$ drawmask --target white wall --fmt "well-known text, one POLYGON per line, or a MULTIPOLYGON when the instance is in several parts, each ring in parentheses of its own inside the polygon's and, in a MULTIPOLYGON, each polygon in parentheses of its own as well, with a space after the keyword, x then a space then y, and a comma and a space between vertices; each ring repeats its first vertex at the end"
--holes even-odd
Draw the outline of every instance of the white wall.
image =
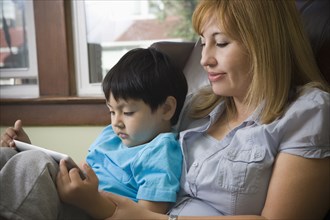
MULTIPOLYGON (((78 164, 82 161, 84 161, 87 154, 87 151, 90 145, 96 138, 100 134, 104 127, 102 126, 62 126, 32 127, 28 126, 23 128, 29 136, 32 144, 49 149, 61 152, 70 155, 76 162, 78 164)), ((0 132, 1 134, 5 131, 6 127, 0 127, 0 132)))

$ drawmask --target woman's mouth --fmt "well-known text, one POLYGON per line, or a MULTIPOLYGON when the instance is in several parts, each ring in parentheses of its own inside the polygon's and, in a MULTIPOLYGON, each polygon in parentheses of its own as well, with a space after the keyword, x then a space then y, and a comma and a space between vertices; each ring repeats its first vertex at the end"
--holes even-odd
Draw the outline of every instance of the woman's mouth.
POLYGON ((214 82, 222 79, 225 77, 226 73, 208 73, 208 78, 210 82, 214 82))

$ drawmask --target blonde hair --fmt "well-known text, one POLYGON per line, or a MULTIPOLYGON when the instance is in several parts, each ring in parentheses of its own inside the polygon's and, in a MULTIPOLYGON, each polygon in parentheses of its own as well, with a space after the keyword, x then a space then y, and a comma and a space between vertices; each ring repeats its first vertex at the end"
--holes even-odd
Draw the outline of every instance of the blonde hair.
MULTIPOLYGON (((289 92, 300 87, 305 88, 316 87, 329 92, 329 87, 321 75, 318 68, 308 39, 304 31, 295 5, 295 1, 279 0, 274 1, 258 0, 202 0, 197 6, 193 15, 193 25, 196 32, 200 35, 204 26, 211 18, 215 18, 222 30, 231 38, 239 42, 247 52, 251 63, 252 75, 252 81, 248 90, 245 101, 250 107, 255 107, 263 101, 266 103, 261 114, 261 121, 264 123, 270 123, 278 117, 283 115, 285 107, 290 100, 289 92)), ((209 113, 221 100, 225 100, 228 109, 230 114, 235 114, 235 106, 231 97, 217 97, 210 88, 198 94, 193 103, 194 107, 192 113, 193 117, 202 117, 209 113)))

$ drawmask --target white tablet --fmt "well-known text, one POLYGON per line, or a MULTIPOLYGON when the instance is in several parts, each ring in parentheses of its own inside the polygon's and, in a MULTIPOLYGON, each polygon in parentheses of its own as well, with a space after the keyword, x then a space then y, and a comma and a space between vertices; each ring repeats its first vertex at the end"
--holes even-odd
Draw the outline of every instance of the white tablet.
POLYGON ((44 152, 50 156, 58 163, 59 163, 61 159, 64 159, 66 161, 66 165, 68 169, 69 170, 73 168, 77 168, 79 169, 79 173, 82 179, 86 178, 85 177, 83 173, 70 156, 69 156, 65 154, 61 153, 51 150, 40 147, 30 144, 16 140, 14 140, 16 147, 16 149, 19 151, 32 150, 39 150, 44 152))

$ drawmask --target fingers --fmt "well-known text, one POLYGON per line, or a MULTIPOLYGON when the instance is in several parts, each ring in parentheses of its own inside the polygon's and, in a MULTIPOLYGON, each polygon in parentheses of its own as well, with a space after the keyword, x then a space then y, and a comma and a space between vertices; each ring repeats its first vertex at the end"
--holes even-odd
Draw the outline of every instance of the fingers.
POLYGON ((98 185, 98 178, 94 171, 87 163, 83 163, 82 167, 83 171, 84 172, 86 177, 87 177, 88 181, 93 182, 97 182, 98 185))
POLYGON ((80 181, 78 182, 82 181, 82 179, 79 173, 79 169, 77 168, 72 168, 71 170, 70 168, 69 175, 71 182, 76 182, 80 181))
POLYGON ((16 120, 16 121, 14 125, 14 130, 18 132, 21 130, 22 130, 22 121, 20 120, 16 120))
POLYGON ((64 183, 69 183, 70 181, 69 173, 68 172, 65 162, 65 160, 61 160, 59 164, 59 170, 57 178, 57 182, 59 182, 63 184, 64 183))
POLYGON ((14 125, 14 129, 16 132, 17 137, 18 135, 18 140, 28 143, 32 143, 31 142, 28 136, 24 130, 23 128, 23 124, 21 120, 17 120, 14 125))
POLYGON ((4 134, 2 134, 1 139, 1 146, 6 147, 15 147, 15 143, 12 141, 17 138, 17 134, 13 127, 10 127, 6 129, 4 134))
POLYGON ((15 147, 15 143, 12 141, 15 139, 28 143, 32 143, 31 142, 29 138, 25 132, 22 127, 22 121, 20 120, 18 120, 15 122, 13 127, 9 127, 5 130, 4 134, 1 135, 1 141, 0 146, 7 147, 15 147))
POLYGON ((61 160, 59 164, 59 174, 57 175, 61 175, 58 177, 62 180, 61 181, 67 184, 74 182, 81 181, 81 178, 79 173, 79 169, 77 168, 73 168, 68 171, 68 169, 66 165, 66 161, 65 160, 61 160))

